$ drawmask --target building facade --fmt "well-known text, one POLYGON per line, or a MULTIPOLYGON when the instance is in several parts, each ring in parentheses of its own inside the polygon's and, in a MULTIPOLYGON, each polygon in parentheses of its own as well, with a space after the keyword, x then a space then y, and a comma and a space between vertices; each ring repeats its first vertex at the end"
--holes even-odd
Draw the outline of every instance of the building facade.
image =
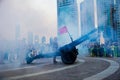
POLYGON ((97 10, 97 16, 98 24, 99 32, 101 32, 102 31, 104 35, 105 39, 106 40, 110 40, 110 41, 114 39, 114 34, 113 33, 115 32, 113 28, 114 28, 114 13, 112 12, 114 5, 114 0, 96 0, 97 10))
POLYGON ((29 45, 33 45, 33 33, 32 32, 28 32, 28 43, 29 45))
POLYGON ((34 40, 34 44, 39 44, 40 39, 39 41, 39 35, 35 35, 34 40))
POLYGON ((85 0, 81 3, 80 4, 80 15, 81 19, 80 17, 81 29, 81 35, 85 35, 86 34, 95 28, 94 14, 94 0, 85 0))
POLYGON ((115 25, 117 29, 116 30, 117 40, 120 47, 120 0, 116 0, 115 7, 115 25))
POLYGON ((73 39, 74 40, 78 38, 78 30, 79 32, 78 25, 78 12, 77 8, 78 10, 77 5, 77 0, 57 0, 57 18, 58 22, 57 20, 58 24, 58 39, 59 37, 58 42, 61 44, 59 45, 64 44, 66 44, 70 42, 71 42, 70 37, 68 34, 68 33, 63 34, 59 34, 59 29, 65 26, 67 27, 67 31, 69 32, 73 39))

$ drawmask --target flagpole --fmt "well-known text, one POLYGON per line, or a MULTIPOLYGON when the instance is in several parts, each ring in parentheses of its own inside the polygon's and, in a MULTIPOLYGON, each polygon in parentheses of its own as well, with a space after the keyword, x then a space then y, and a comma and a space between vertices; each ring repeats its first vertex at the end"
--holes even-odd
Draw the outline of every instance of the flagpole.
POLYGON ((67 32, 72 42, 73 42, 73 38, 72 37, 67 29, 67 27, 65 26, 59 29, 60 34, 66 33, 67 32))
POLYGON ((67 31, 70 38, 73 43, 73 39, 69 32, 70 31, 67 31))

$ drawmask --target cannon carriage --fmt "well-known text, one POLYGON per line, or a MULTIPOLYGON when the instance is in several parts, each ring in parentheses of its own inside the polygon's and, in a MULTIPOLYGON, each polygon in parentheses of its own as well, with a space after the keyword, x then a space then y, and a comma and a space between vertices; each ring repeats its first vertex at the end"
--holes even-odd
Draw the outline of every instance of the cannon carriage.
POLYGON ((87 40, 91 38, 91 34, 92 35, 98 30, 96 29, 93 30, 81 37, 73 41, 72 42, 61 47, 56 51, 51 53, 42 54, 41 52, 37 52, 39 53, 36 55, 32 54, 35 56, 31 56, 33 55, 28 53, 26 56, 26 60, 27 64, 33 63, 32 62, 33 60, 43 58, 47 58, 45 57, 49 58, 47 57, 61 56, 61 59, 64 64, 72 64, 76 61, 78 53, 78 48, 77 50, 76 46, 87 40))

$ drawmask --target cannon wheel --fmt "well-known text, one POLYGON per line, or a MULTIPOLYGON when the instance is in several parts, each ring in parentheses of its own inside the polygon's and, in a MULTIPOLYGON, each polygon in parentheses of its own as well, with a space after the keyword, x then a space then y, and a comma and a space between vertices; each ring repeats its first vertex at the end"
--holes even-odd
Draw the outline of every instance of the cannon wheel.
POLYGON ((72 64, 76 61, 77 55, 78 53, 76 48, 74 48, 70 51, 65 52, 67 51, 62 51, 61 54, 61 58, 63 63, 66 64, 72 64))
POLYGON ((35 59, 31 57, 31 56, 29 52, 26 56, 26 63, 28 64, 33 63, 31 62, 35 59))
POLYGON ((26 60, 27 64, 33 63, 31 62, 35 59, 28 57, 26 57, 26 60))

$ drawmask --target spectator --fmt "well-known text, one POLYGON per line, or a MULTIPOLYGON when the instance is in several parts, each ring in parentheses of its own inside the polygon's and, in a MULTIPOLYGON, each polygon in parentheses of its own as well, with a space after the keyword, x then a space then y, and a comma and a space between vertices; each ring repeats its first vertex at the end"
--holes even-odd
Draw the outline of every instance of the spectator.
POLYGON ((56 63, 57 63, 56 59, 58 46, 57 37, 55 37, 52 42, 52 49, 55 53, 53 56, 53 62, 56 63))
POLYGON ((104 45, 102 44, 99 49, 99 56, 102 57, 103 57, 104 53, 104 45))
POLYGON ((114 54, 114 49, 115 47, 113 43, 111 46, 111 53, 112 57, 116 56, 114 54))
POLYGON ((97 53, 97 45, 94 45, 94 48, 92 49, 92 53, 94 56, 98 56, 97 53))

